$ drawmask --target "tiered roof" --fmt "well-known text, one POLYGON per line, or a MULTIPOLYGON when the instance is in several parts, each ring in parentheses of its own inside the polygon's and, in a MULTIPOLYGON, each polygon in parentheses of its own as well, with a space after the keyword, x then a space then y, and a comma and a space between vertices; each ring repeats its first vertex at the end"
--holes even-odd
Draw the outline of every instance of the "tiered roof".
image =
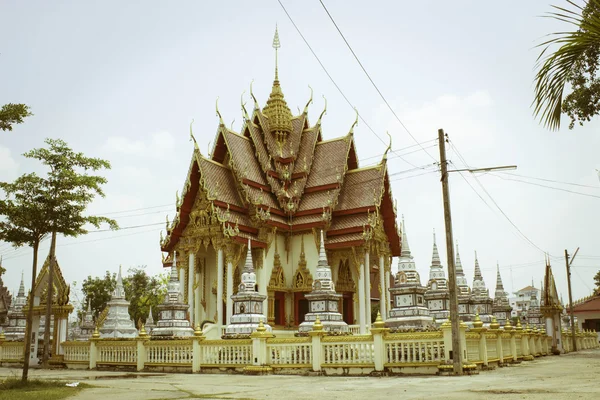
POLYGON ((261 109, 253 93, 254 109, 249 116, 243 102, 244 125, 239 133, 227 128, 220 117, 212 154, 203 156, 196 144, 182 197, 177 206, 177 214, 173 222, 167 224, 167 236, 161 243, 161 250, 171 253, 189 222, 193 206, 199 196, 210 201, 210 214, 217 219, 223 233, 244 244, 250 239, 253 247, 265 247, 266 243, 258 237, 259 229, 273 226, 284 232, 323 229, 327 231, 326 247, 330 249, 357 246, 365 241, 365 231, 377 224, 382 225, 389 242, 393 256, 400 256, 400 244, 385 155, 379 165, 359 169, 353 136, 354 122, 346 136, 323 141, 321 127, 323 111, 314 125, 309 125, 308 108, 313 95, 299 115, 293 116, 284 97, 276 67, 275 78, 270 96, 265 107, 261 109))

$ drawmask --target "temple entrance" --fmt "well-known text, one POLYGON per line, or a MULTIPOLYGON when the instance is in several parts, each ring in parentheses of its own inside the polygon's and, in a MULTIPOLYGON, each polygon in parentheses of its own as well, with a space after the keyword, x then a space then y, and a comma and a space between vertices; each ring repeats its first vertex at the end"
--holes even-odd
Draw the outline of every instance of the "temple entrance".
POLYGON ((295 292, 294 295, 294 311, 295 325, 299 325, 300 323, 304 322, 305 315, 309 312, 309 305, 308 301, 305 297, 305 292, 295 292))
POLYGON ((342 295, 340 307, 344 322, 350 325, 354 324, 354 303, 355 285, 352 276, 349 264, 349 260, 344 260, 339 263, 336 286, 336 291, 342 295))
POLYGON ((342 302, 342 314, 344 322, 350 325, 354 324, 353 299, 353 293, 343 293, 342 302))
POLYGON ((274 292, 273 313, 273 324, 277 326, 284 326, 286 322, 285 319, 285 292, 277 291, 279 292, 274 292))

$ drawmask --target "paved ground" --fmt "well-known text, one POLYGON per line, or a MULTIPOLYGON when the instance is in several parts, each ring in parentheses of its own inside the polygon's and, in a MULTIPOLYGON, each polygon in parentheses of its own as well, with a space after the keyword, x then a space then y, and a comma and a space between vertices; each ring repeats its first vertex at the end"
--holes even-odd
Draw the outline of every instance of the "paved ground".
MULTIPOLYGON (((321 400, 360 399, 423 399, 427 398, 456 399, 600 399, 600 350, 588 350, 565 355, 539 358, 531 362, 525 362, 519 365, 482 372, 477 376, 454 377, 333 377, 263 376, 188 374, 134 374, 94 371, 56 370, 46 371, 34 370, 30 376, 41 378, 65 379, 85 382, 95 387, 84 390, 70 399, 77 400, 147 400, 170 399, 233 399, 240 400, 263 399, 317 399, 321 400)), ((18 370, 0 367, 0 376, 20 375, 18 370)))

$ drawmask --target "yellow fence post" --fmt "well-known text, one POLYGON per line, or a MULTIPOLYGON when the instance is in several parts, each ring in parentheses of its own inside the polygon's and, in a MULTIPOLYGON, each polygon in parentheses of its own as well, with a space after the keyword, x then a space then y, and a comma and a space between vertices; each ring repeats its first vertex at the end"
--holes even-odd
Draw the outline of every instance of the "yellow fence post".
POLYGON ((376 371, 384 371, 384 364, 386 359, 385 352, 385 346, 384 339, 385 335, 389 332, 389 328, 385 328, 385 324, 382 319, 380 313, 378 313, 376 320, 373 326, 370 331, 373 338, 374 344, 374 362, 376 371))
POLYGON ((202 360, 200 343, 205 339, 199 325, 196 325, 194 332, 194 335, 192 339, 192 353, 193 351, 192 360, 192 373, 199 373, 201 370, 201 362, 202 360))

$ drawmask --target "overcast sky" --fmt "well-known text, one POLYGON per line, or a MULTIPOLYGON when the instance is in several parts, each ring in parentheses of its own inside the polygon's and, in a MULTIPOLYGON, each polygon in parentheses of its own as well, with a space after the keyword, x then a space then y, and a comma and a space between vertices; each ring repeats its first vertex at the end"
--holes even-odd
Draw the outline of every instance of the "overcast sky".
MULTIPOLYGON (((433 168, 405 171, 430 165, 440 156, 433 140, 442 127, 471 167, 517 164, 516 174, 589 186, 576 186, 499 174, 479 175, 478 180, 454 174, 450 177, 454 231, 468 281, 472 282, 475 249, 488 287, 493 294, 498 261, 506 289, 511 292, 534 282, 538 288, 544 273, 544 254, 522 237, 483 191, 480 182, 504 213, 531 242, 551 255, 558 288, 567 302, 564 250, 580 247, 572 277, 574 299, 590 294, 594 275, 600 267, 600 199, 505 179, 509 178, 599 196, 600 183, 594 168, 600 168, 600 119, 569 131, 567 118, 560 132, 548 132, 532 118, 533 68, 543 34, 564 29, 563 24, 540 16, 550 10, 549 0, 494 2, 472 1, 354 1, 326 0, 326 5, 350 44, 404 125, 432 156, 415 146, 399 152, 410 164, 391 154, 389 168, 400 215, 404 214, 411 248, 424 284, 431 261, 433 228, 437 231, 442 262, 446 265, 443 212, 439 176, 433 168)), ((346 135, 356 115, 329 79, 276 0, 247 2, 75 1, 5 1, 0 3, 0 103, 27 103, 35 114, 11 132, 0 132, 0 181, 9 181, 23 173, 43 170, 20 154, 42 144, 45 137, 65 139, 75 150, 110 160, 113 169, 107 173, 106 198, 95 201, 89 211, 115 217, 122 227, 161 223, 174 215, 175 192, 183 187, 192 152, 188 128, 193 118, 195 135, 204 155, 216 132, 215 98, 226 123, 239 132, 242 121, 240 98, 243 91, 250 110, 249 85, 254 78, 254 93, 263 107, 270 91, 274 69, 273 32, 277 22, 281 41, 279 64, 281 85, 287 101, 294 113, 308 101, 310 84, 315 93, 309 119, 313 124, 324 107, 323 94, 327 99, 327 114, 323 120, 324 139, 346 135)), ((381 139, 389 129, 395 150, 416 145, 375 91, 317 0, 282 2, 337 84, 381 139)), ((80 238, 59 238, 57 256, 65 278, 79 287, 86 276, 146 264, 150 273, 161 272, 159 232, 165 225, 153 225, 116 232, 96 232, 80 238)), ((22 270, 29 288, 32 251, 0 244, 9 289, 16 292, 22 270)), ((354 133, 361 166, 378 161, 386 147, 361 121, 354 133)), ((451 148, 448 156, 459 168, 463 164, 451 148)), ((49 240, 39 247, 42 261, 47 255, 49 240)))

